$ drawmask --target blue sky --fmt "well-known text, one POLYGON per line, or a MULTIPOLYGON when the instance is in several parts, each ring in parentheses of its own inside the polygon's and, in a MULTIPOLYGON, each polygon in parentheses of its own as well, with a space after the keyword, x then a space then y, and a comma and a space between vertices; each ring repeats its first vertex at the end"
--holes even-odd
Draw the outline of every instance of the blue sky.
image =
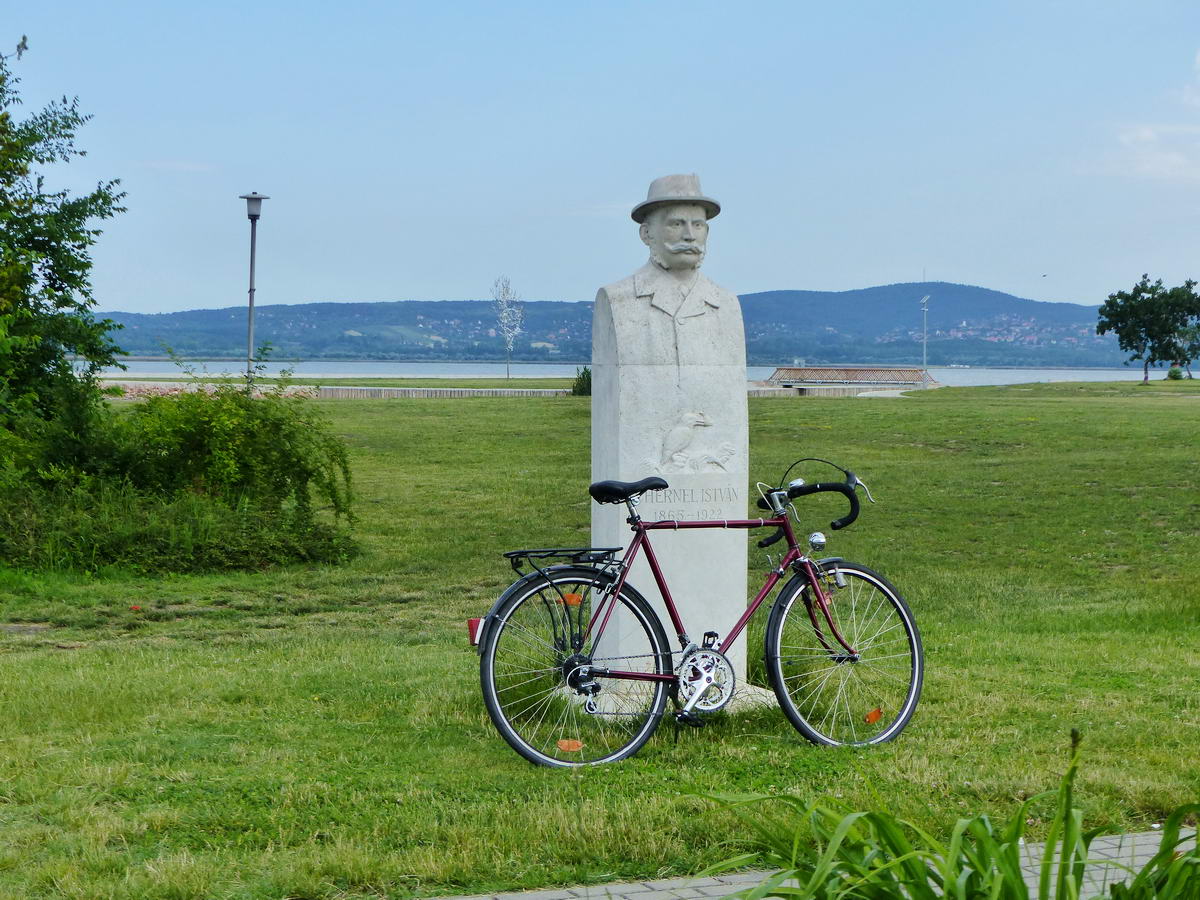
POLYGON ((693 171, 725 208, 712 227, 706 272, 738 293, 787 288, 839 290, 925 278, 982 285, 1035 299, 1097 303, 1146 272, 1175 284, 1200 271, 1200 4, 1179 0, 1026 2, 682 3, 394 2, 81 2, 65 0, 4 13, 6 47, 27 33, 31 50, 14 66, 28 111, 65 92, 95 116, 79 137, 89 156, 55 172, 51 183, 85 188, 109 176, 121 178, 130 211, 108 225, 95 252, 94 282, 99 308, 152 312, 244 304, 249 232, 240 193, 270 194, 259 228, 258 303, 483 298, 500 273, 527 299, 591 300, 597 287, 632 272, 646 256, 628 214, 656 175, 693 171))

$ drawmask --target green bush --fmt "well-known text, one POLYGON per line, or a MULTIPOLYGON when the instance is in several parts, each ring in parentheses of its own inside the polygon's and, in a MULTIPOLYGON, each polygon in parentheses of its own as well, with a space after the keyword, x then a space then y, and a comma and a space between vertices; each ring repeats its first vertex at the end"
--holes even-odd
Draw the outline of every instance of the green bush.
POLYGON ((1183 371, 1181 367, 1172 365, 1168 370, 1166 376, 1167 380, 1183 380, 1183 371))
MULTIPOLYGON (((1074 900, 1088 896, 1081 892, 1090 843, 1105 829, 1083 830, 1081 812, 1074 804, 1074 784, 1078 767, 1078 732, 1072 732, 1072 759, 1057 791, 1057 802, 1041 858, 1039 884, 1032 894, 1024 881, 1021 868, 1025 862, 1024 831, 1030 807, 1042 798, 1034 797, 1022 804, 1006 826, 995 826, 985 814, 962 818, 955 823, 945 844, 915 826, 884 812, 851 812, 796 797, 714 798, 732 810, 753 830, 759 850, 711 865, 702 875, 753 865, 777 870, 760 884, 730 896, 749 898, 786 896, 792 900, 848 898, 935 900, 949 896, 961 900, 1074 900), (770 802, 781 803, 790 814, 785 818, 773 817, 763 809, 770 802)), ((1200 896, 1200 848, 1179 853, 1181 824, 1200 815, 1200 804, 1187 804, 1176 809, 1164 823, 1159 852, 1126 884, 1112 885, 1110 896, 1122 900, 1194 900, 1200 896)))
POLYGON ((14 567, 35 570, 69 570, 96 572, 112 567, 146 573, 187 573, 225 569, 258 569, 281 563, 336 563, 354 554, 354 547, 345 531, 328 524, 281 516, 250 501, 232 507, 211 497, 184 491, 173 496, 154 495, 112 478, 69 477, 55 483, 0 483, 0 560, 14 567))
POLYGON ((585 366, 577 370, 572 386, 572 395, 579 396, 591 396, 592 392, 592 373, 590 367, 585 366))
POLYGON ((39 458, 38 448, 32 443, 26 435, 12 428, 0 427, 0 485, 19 482, 39 458))
POLYGON ((223 569, 255 569, 274 564, 341 561, 356 551, 347 529, 352 520, 350 472, 345 444, 305 398, 287 395, 282 388, 255 396, 242 384, 228 383, 151 398, 118 414, 99 398, 47 421, 27 415, 0 428, 0 562, 23 568, 98 571, 110 566, 147 572, 190 572, 223 569))
POLYGON ((249 502, 264 510, 295 517, 306 522, 312 521, 314 496, 328 505, 336 518, 350 515, 351 478, 345 445, 306 399, 275 390, 256 397, 243 386, 226 382, 215 387, 150 398, 135 408, 123 425, 126 458, 121 468, 133 485, 156 494, 171 496, 187 491, 208 496, 233 507, 249 502))

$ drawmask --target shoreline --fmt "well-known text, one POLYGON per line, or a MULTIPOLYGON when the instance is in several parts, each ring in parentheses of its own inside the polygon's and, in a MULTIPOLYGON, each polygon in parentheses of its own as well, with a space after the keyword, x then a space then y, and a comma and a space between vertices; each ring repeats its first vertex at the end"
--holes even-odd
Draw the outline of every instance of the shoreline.
MULTIPOLYGON (((447 360, 311 357, 307 358, 275 358, 265 361, 268 365, 286 367, 291 364, 384 365, 417 366, 502 366, 506 361, 491 359, 465 359, 447 360)), ((928 369, 970 370, 975 369, 1017 371, 1066 371, 1089 370, 1107 371, 1125 368, 1121 365, 1051 365, 943 364, 930 363, 928 369)), ((246 357, 195 356, 181 356, 175 357, 130 355, 122 357, 123 361, 141 363, 157 362, 168 363, 235 363, 244 367, 246 357)), ((879 363, 806 361, 806 365, 818 367, 833 366, 847 368, 921 368, 919 362, 895 362, 879 363)), ((513 366, 591 366, 591 361, 551 360, 512 360, 513 366)), ((792 362, 778 363, 747 363, 747 368, 756 369, 794 367, 792 362)), ((1168 369, 1168 365, 1151 366, 1151 370, 1168 369)), ((1128 366, 1129 371, 1140 370, 1140 364, 1128 366)))

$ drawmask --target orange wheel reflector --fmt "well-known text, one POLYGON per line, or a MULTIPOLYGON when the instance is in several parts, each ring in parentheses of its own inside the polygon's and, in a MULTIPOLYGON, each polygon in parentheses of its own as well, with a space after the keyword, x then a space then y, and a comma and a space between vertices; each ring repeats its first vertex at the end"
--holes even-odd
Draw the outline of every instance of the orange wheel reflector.
POLYGON ((583 743, 575 739, 561 739, 557 741, 558 748, 563 752, 570 753, 582 751, 583 743))
POLYGON ((577 607, 581 605, 583 599, 581 594, 575 593, 565 593, 562 597, 563 603, 568 606, 577 607))
POLYGON ((874 724, 880 720, 883 714, 881 708, 877 707, 864 716, 866 724, 874 724))

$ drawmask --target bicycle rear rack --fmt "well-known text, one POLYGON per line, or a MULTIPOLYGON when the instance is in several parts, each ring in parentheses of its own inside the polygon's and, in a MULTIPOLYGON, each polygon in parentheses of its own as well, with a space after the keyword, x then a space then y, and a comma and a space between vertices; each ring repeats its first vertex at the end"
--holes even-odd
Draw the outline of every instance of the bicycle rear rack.
POLYGON ((508 551, 503 554, 518 575, 523 575, 522 566, 527 563, 530 567, 539 572, 544 571, 536 560, 559 559, 582 565, 597 565, 604 569, 615 564, 614 555, 622 550, 622 547, 599 548, 595 547, 575 548, 543 548, 508 551))

